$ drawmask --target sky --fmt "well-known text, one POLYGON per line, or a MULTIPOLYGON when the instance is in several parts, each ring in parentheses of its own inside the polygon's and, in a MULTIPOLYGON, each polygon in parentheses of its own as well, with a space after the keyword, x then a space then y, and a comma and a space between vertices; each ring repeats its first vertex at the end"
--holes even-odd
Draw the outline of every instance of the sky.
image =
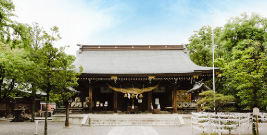
POLYGON ((15 14, 18 16, 13 20, 32 25, 35 21, 47 31, 52 27, 55 26, 59 27, 59 31, 62 39, 54 44, 57 47, 63 46, 67 45, 66 53, 74 55, 79 48, 76 44, 93 45, 174 45, 189 44, 188 38, 203 26, 212 25, 212 13, 214 13, 214 27, 220 26, 221 27, 232 17, 240 16, 240 14, 245 12, 249 14, 253 13, 257 13, 264 17, 267 17, 267 0, 13 0, 16 8, 15 14))

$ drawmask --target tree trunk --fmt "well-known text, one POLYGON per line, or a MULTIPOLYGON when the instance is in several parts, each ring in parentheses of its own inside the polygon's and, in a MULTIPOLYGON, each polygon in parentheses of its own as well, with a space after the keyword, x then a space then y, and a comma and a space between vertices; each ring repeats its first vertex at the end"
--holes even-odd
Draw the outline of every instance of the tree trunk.
MULTIPOLYGON (((0 78, 0 101, 2 101, 2 88, 3 80, 3 76, 0 76, 1 80, 0 78)), ((1 69, 0 68, 0 70, 1 70, 1 69)))
POLYGON ((30 121, 34 122, 35 120, 35 111, 36 97, 36 89, 34 88, 32 92, 33 95, 32 100, 33 98, 32 107, 32 112, 31 110, 32 116, 32 120, 30 121))
POLYGON ((6 117, 10 117, 11 115, 11 111, 12 109, 10 101, 11 100, 8 96, 8 94, 9 96, 14 87, 14 80, 13 78, 9 87, 9 89, 4 95, 4 97, 6 105, 6 115, 5 113, 6 117))
POLYGON ((49 97, 50 89, 50 84, 48 84, 48 86, 46 94, 47 94, 46 97, 47 97, 46 102, 46 110, 45 115, 46 113, 45 118, 45 126, 44 129, 45 127, 44 131, 44 135, 47 135, 47 124, 48 110, 49 97))
POLYGON ((254 102, 254 106, 252 107, 257 107, 258 109, 258 99, 259 97, 257 95, 257 90, 256 89, 258 88, 254 87, 253 88, 253 92, 254 102))
POLYGON ((65 100, 66 110, 66 114, 65 127, 69 127, 70 123, 69 125, 69 111, 70 105, 67 100, 66 102, 65 100))
POLYGON ((6 109, 5 114, 6 119, 7 118, 9 113, 9 98, 5 98, 6 109))

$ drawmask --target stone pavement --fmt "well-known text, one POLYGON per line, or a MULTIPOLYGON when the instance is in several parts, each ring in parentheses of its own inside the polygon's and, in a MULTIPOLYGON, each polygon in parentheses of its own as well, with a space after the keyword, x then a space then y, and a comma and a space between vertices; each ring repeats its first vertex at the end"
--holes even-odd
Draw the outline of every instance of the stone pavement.
MULTIPOLYGON (((180 127, 168 126, 97 126, 91 127, 87 126, 73 125, 72 124, 70 128, 64 128, 64 122, 49 122, 48 125, 48 134, 51 135, 192 135, 192 129, 189 122, 185 125, 180 127)), ((0 120, 0 135, 34 135, 35 127, 35 123, 33 122, 10 122, 6 120, 0 120)), ((267 123, 260 123, 259 126, 259 131, 261 135, 267 135, 267 123)), ((42 135, 44 132, 44 123, 45 122, 41 121, 38 126, 38 135, 42 135)), ((202 132, 194 129, 194 135, 198 135, 202 132)), ((241 133, 246 134, 247 132, 247 128, 246 131, 241 133)), ((235 134, 239 132, 234 132, 235 134)), ((251 129, 248 130, 251 132, 251 129)))
POLYGON ((155 130, 153 127, 145 126, 122 126, 118 127, 113 127, 110 132, 106 135, 158 135, 160 134, 156 131, 155 130))
MULTIPOLYGON (((149 126, 97 126, 91 127, 87 126, 73 125, 72 124, 70 128, 64 128, 64 122, 49 122, 48 125, 48 134, 51 135, 180 135, 191 135, 191 127, 189 126, 178 127, 170 126, 153 126, 155 127, 149 126)), ((1 121, 0 119, 0 135, 33 135, 35 131, 35 123, 33 122, 17 122, 1 121)), ((38 125, 38 134, 42 135, 44 132, 44 123, 42 120, 38 125)))

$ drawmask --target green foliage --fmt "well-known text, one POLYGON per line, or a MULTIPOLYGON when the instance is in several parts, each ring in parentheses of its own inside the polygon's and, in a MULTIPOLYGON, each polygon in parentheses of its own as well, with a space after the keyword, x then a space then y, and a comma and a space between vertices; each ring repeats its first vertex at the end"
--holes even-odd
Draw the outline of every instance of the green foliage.
MULTIPOLYGON (((205 66, 212 66, 212 30, 210 26, 203 26, 199 31, 195 31, 194 35, 192 35, 189 39, 190 43, 187 45, 187 49, 189 50, 192 61, 198 65, 205 66)), ((218 27, 214 29, 214 39, 216 44, 218 45, 218 40, 221 33, 221 29, 222 28, 218 27)), ((217 53, 215 54, 222 55, 222 52, 218 52, 220 51, 217 48, 217 53)))
MULTIPOLYGON (((235 96, 236 101, 241 108, 246 109, 252 109, 253 107, 257 107, 264 108, 267 104, 267 99, 266 82, 267 76, 266 72, 267 68, 266 46, 267 44, 266 40, 267 36, 267 19, 256 14, 253 14, 250 16, 245 13, 239 17, 231 18, 215 35, 215 43, 216 47, 215 52, 215 67, 220 67, 222 71, 222 77, 216 79, 216 91, 224 94, 231 95, 235 96)), ((191 36, 189 45, 190 50, 198 50, 199 46, 205 43, 209 45, 211 38, 201 38, 201 33, 196 36, 191 36)), ((206 66, 210 66, 209 63, 213 61, 208 57, 204 58, 204 53, 201 52, 198 56, 194 57, 197 53, 193 51, 191 55, 191 59, 197 64, 206 66), (203 58, 207 60, 199 60, 203 58)), ((210 49, 210 46, 206 46, 206 49, 210 49)), ((206 30, 208 34, 211 30, 206 30)), ((204 31, 201 29, 208 27, 204 27, 199 30, 204 31)))
POLYGON ((239 99, 239 105, 247 109, 251 109, 254 107, 263 107, 267 105, 267 96, 266 85, 265 83, 267 78, 266 73, 267 67, 266 46, 266 42, 265 40, 267 35, 266 31, 267 25, 267 19, 260 16, 256 14, 252 14, 250 17, 246 14, 242 14, 241 17, 237 17, 230 20, 225 26, 221 39, 224 43, 224 47, 226 51, 225 60, 226 64, 224 70, 223 76, 225 76, 225 82, 226 86, 230 86, 233 91, 233 94, 236 94, 239 99))
POLYGON ((38 67, 35 71, 39 77, 37 83, 36 83, 41 90, 47 92, 45 93, 52 94, 56 99, 60 97, 55 97, 57 94, 61 96, 64 95, 64 97, 69 96, 70 96, 70 94, 65 92, 68 92, 67 87, 73 87, 77 86, 77 77, 76 79, 77 74, 75 70, 73 69, 76 68, 72 64, 75 59, 75 57, 71 55, 67 55, 64 51, 66 47, 57 48, 53 47, 53 42, 54 42, 60 39, 60 38, 57 27, 53 27, 51 30, 51 34, 49 34, 38 27, 37 23, 34 28, 35 29, 34 34, 39 36, 35 39, 32 41, 37 41, 38 43, 34 43, 32 44, 31 59, 36 63, 38 63, 38 67))
POLYGON ((1 0, 0 3, 0 42, 5 43, 3 44, 9 45, 10 48, 27 48, 30 41, 29 35, 28 33, 30 28, 28 25, 16 22, 10 18, 15 16, 13 13, 15 9, 15 7, 12 1, 10 0, 1 0))
MULTIPOLYGON (((0 96, 6 98, 11 97, 17 94, 16 88, 24 89, 30 85, 33 85, 29 90, 34 94, 37 90, 46 91, 49 96, 50 91, 54 95, 59 95, 59 97, 69 97, 74 94, 72 92, 68 93, 68 87, 73 87, 77 86, 77 74, 72 63, 75 59, 75 57, 64 53, 65 47, 58 48, 54 48, 53 45, 54 42, 61 39, 58 32, 59 31, 57 27, 52 27, 49 33, 40 28, 38 24, 34 23, 32 27, 28 25, 12 21, 9 17, 15 16, 13 12, 15 8, 11 0, 1 0, 0 3, 0 71, 0 96), (15 86, 15 84, 20 86, 15 86)), ((58 99, 58 97, 52 96, 56 99, 58 99)))
POLYGON ((230 95, 224 96, 226 95, 215 93, 215 98, 214 95, 214 91, 212 90, 207 90, 209 91, 205 91, 199 94, 199 95, 203 95, 204 96, 200 101, 199 99, 198 104, 202 104, 205 105, 201 108, 207 110, 212 110, 215 106, 215 110, 218 111, 226 111, 223 109, 228 108, 224 106, 228 104, 233 101, 234 101, 234 97, 230 95))
POLYGON ((1 89, 0 94, 2 98, 5 97, 5 98, 12 97, 13 97, 15 93, 17 93, 18 88, 23 89, 23 87, 25 79, 24 80, 25 70, 29 69, 27 68, 32 65, 32 62, 25 56, 27 56, 27 52, 22 48, 18 48, 12 49, 8 46, 0 42, 0 83, 1 89), (16 83, 19 86, 14 87, 16 83))
MULTIPOLYGON (((67 88, 77 86, 77 77, 76 79, 77 74, 74 68, 75 68, 72 64, 75 59, 75 56, 67 55, 64 51, 66 47, 57 48, 53 47, 53 43, 61 38, 58 32, 58 28, 56 27, 51 28, 50 34, 45 31, 38 29, 38 25, 35 26, 36 30, 34 34, 39 36, 41 40, 35 37, 35 41, 43 41, 41 45, 33 42, 34 49, 33 47, 31 51, 32 55, 31 59, 37 64, 39 68, 36 71, 39 77, 38 80, 40 83, 36 86, 46 93, 46 106, 50 101, 50 97, 52 97, 53 101, 57 101, 63 98, 67 98, 73 95, 73 92, 69 92, 67 88), (42 34, 38 32, 44 33, 42 34)), ((45 120, 45 129, 44 131, 47 135, 47 114, 45 120)), ((47 107, 46 109, 46 115, 47 113, 47 107)))
MULTIPOLYGON (((10 17, 14 16, 13 12, 15 8, 11 0, 0 0, 0 99, 8 99, 16 96, 19 92, 24 94, 22 96, 27 96, 26 92, 21 92, 21 90, 27 90, 31 91, 31 96, 33 96, 33 106, 32 111, 34 109, 35 100, 37 89, 46 93, 46 105, 48 106, 49 101, 58 101, 64 99, 66 99, 75 93, 69 90, 78 85, 76 76, 78 75, 74 69, 75 68, 72 64, 76 57, 65 54, 65 47, 57 48, 53 47, 53 43, 61 38, 58 32, 58 27, 52 27, 49 33, 45 31, 35 22, 32 27, 26 24, 19 23, 11 20, 10 17), (49 98, 52 97, 52 100, 49 98)), ((45 128, 45 134, 47 134, 47 109, 46 107, 45 128)))
POLYGON ((6 25, 7 26, 13 21, 9 18, 12 16, 14 16, 14 14, 12 13, 15 9, 15 7, 11 0, 1 0, 0 3, 0 34, 1 36, 5 35, 4 31, 6 31, 3 29, 6 29, 6 25))
POLYGON ((17 94, 19 89, 24 89, 28 86, 25 83, 25 73, 28 69, 33 63, 27 56, 28 54, 27 47, 30 41, 28 31, 29 33, 29 26, 11 20, 10 17, 15 16, 13 12, 15 8, 11 0, 1 0, 0 3, 0 98, 7 98, 12 97, 17 94))

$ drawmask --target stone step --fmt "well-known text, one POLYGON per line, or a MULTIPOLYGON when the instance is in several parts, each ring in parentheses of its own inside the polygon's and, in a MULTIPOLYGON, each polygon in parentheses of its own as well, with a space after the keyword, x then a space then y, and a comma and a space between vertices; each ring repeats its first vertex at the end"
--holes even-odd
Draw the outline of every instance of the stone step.
POLYGON ((108 126, 108 125, 112 126, 116 125, 117 126, 133 126, 137 125, 148 126, 165 126, 163 125, 170 126, 180 126, 181 124, 181 119, 182 121, 184 125, 184 123, 181 116, 179 119, 178 115, 174 114, 173 115, 153 114, 147 114, 125 115, 120 115, 116 114, 110 115, 105 115, 101 114, 97 115, 93 114, 94 115, 89 115, 85 123, 85 120, 87 116, 84 116, 83 122, 82 125, 99 126, 103 125, 108 126))

